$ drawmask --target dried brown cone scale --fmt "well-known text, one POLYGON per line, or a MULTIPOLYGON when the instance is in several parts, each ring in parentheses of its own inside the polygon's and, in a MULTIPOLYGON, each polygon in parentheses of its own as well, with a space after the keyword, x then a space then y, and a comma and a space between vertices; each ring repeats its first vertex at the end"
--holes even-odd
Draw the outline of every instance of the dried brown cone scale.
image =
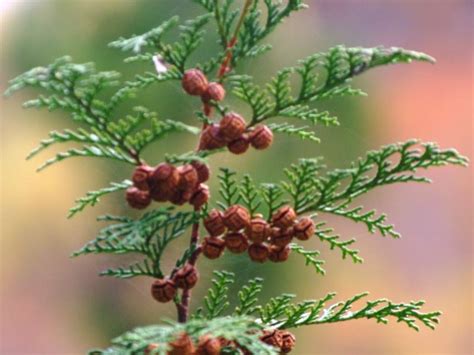
POLYGON ((288 258, 291 252, 291 249, 289 245, 287 245, 283 247, 279 247, 275 245, 271 245, 268 257, 270 261, 275 262, 284 262, 289 259, 288 258))
POLYGON ((169 197, 169 201, 174 204, 179 206, 183 205, 188 202, 189 202, 193 194, 193 190, 179 190, 177 189, 173 191, 169 191, 173 194, 169 197))
POLYGON ((202 150, 212 150, 221 148, 225 147, 228 143, 226 139, 222 134, 218 125, 212 124, 205 128, 202 133, 200 138, 199 149, 202 150))
POLYGON ((208 165, 203 162, 199 161, 193 161, 191 164, 195 169, 197 173, 199 183, 203 183, 209 180, 210 176, 210 170, 208 165))
POLYGON ((150 192, 141 190, 136 187, 131 187, 127 189, 126 194, 126 199, 130 207, 134 208, 135 209, 144 209, 150 205, 151 201, 150 192))
POLYGON ((174 277, 174 281, 177 287, 183 289, 189 289, 193 288, 196 284, 199 278, 199 274, 197 270, 192 264, 187 264, 175 273, 174 277))
POLYGON ((223 220, 225 225, 229 230, 234 231, 238 231, 248 226, 250 222, 250 215, 247 209, 240 205, 233 205, 226 210, 224 214, 223 220))
POLYGON ((191 355, 193 354, 195 350, 192 339, 186 333, 182 333, 177 339, 173 341, 168 344, 170 349, 167 354, 170 355, 191 355))
POLYGON ((279 247, 282 247, 287 245, 290 244, 293 238, 293 228, 284 229, 274 228, 272 230, 271 243, 279 247))
POLYGON ((135 187, 139 188, 141 190, 148 190, 149 188, 149 179, 151 175, 154 170, 153 168, 147 165, 139 165, 134 171, 132 177, 132 181, 135 187))
POLYGON ((281 337, 282 337, 282 341, 281 352, 285 354, 290 353, 293 349, 296 343, 296 338, 293 334, 288 331, 280 331, 281 337))
POLYGON ((214 101, 218 102, 224 100, 225 96, 226 96, 226 92, 223 86, 219 83, 215 82, 211 82, 207 87, 206 91, 203 93, 202 97, 202 101, 205 102, 214 101))
POLYGON ((238 138, 245 132, 246 127, 246 123, 243 117, 238 114, 234 112, 230 112, 225 115, 221 120, 219 124, 220 132, 225 139, 229 141, 229 142, 238 138))
POLYGON ((166 201, 170 198, 172 194, 177 188, 180 178, 179 172, 177 170, 173 165, 166 163, 161 163, 154 169, 149 178, 150 194, 153 200, 160 202, 166 201))
POLYGON ((219 211, 215 209, 214 209, 209 212, 208 216, 204 219, 204 226, 208 232, 211 236, 219 236, 225 233, 226 229, 225 224, 224 226, 223 216, 222 212, 219 211))
POLYGON ((271 228, 267 221, 260 217, 257 217, 252 219, 246 229, 246 234, 250 240, 256 243, 263 243, 271 234, 271 228))
POLYGON ((154 281, 151 287, 151 293, 154 299, 159 302, 164 303, 171 301, 175 297, 177 290, 176 285, 174 281, 166 278, 167 279, 159 279, 154 281))
POLYGON ((260 338, 261 341, 271 346, 278 347, 276 348, 281 348, 283 343, 282 338, 280 331, 276 330, 264 330, 262 335, 260 338))
POLYGON ((248 149, 250 145, 250 143, 247 135, 245 134, 244 134, 234 140, 229 143, 228 143, 227 147, 230 152, 237 155, 244 154, 248 149))
POLYGON ((219 355, 221 351, 221 344, 219 339, 208 336, 202 336, 199 340, 195 355, 219 355))
POLYGON ((311 218, 307 217, 304 217, 297 222, 294 227, 294 236, 298 239, 304 241, 308 240, 309 239, 314 235, 315 231, 315 226, 314 222, 311 218))
POLYGON ((198 184, 199 180, 198 174, 195 168, 190 164, 186 164, 177 168, 179 175, 180 179, 179 177, 178 189, 185 190, 194 190, 198 184))
POLYGON ((190 199, 190 203, 196 208, 200 208, 205 205, 208 201, 210 197, 210 193, 209 188, 208 186, 204 184, 200 184, 199 186, 193 194, 190 199))
POLYGON ((251 131, 250 136, 250 143, 255 149, 260 150, 266 149, 272 145, 273 141, 273 133, 270 128, 264 125, 259 125, 255 127, 255 129, 251 131))
POLYGON ((269 253, 269 249, 270 250, 268 245, 264 243, 254 243, 249 246, 248 251, 249 256, 251 260, 257 262, 262 263, 266 261, 268 257, 269 253))
POLYGON ((220 238, 216 237, 206 237, 203 242, 202 245, 202 252, 204 256, 205 256, 209 259, 216 259, 220 257, 223 253, 225 249, 226 244, 224 240, 220 238))
POLYGON ((198 69, 188 69, 184 74, 182 80, 182 86, 185 92, 193 96, 199 96, 203 95, 206 91, 208 87, 208 81, 206 76, 203 72, 198 69))
POLYGON ((224 238, 226 247, 229 251, 233 253, 238 254, 245 252, 248 248, 248 241, 245 235, 241 233, 237 232, 230 232, 232 233, 227 233, 224 238))
POLYGON ((293 226, 297 216, 294 210, 289 206, 283 206, 274 213, 272 217, 272 224, 276 227, 284 229, 293 226))

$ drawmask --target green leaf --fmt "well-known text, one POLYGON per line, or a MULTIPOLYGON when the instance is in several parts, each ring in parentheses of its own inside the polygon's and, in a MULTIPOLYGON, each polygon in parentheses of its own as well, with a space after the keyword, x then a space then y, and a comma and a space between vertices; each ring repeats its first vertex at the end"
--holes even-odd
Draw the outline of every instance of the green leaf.
MULTIPOLYGON (((73 254, 73 256, 104 253, 115 254, 137 253, 146 256, 152 267, 154 277, 163 277, 160 264, 162 256, 165 250, 171 242, 179 237, 197 220, 198 216, 192 212, 181 212, 173 213, 171 209, 162 208, 145 213, 141 218, 134 220, 127 217, 104 216, 100 220, 116 223, 109 225, 101 230, 98 237, 88 243, 78 251, 73 254)), ((147 263, 141 270, 138 263, 129 268, 110 269, 103 274, 122 277, 131 277, 137 275, 149 275, 150 268, 147 263)))
POLYGON ((213 287, 208 290, 208 293, 204 300, 206 311, 205 315, 207 319, 213 319, 222 315, 222 314, 229 305, 228 297, 229 285, 233 284, 236 276, 232 273, 224 271, 214 271, 214 275, 215 277, 212 281, 213 287))
POLYGON ((243 286, 239 292, 238 291, 239 305, 235 309, 234 314, 239 316, 244 315, 252 315, 259 310, 259 306, 257 305, 258 301, 258 297, 261 292, 263 288, 263 278, 254 278, 256 279, 249 280, 248 284, 243 286))
POLYGON ((320 251, 310 251, 306 250, 301 246, 295 243, 291 243, 290 246, 291 250, 304 257, 306 266, 312 266, 318 274, 325 275, 326 272, 322 266, 325 262, 322 260, 316 258, 320 255, 320 251))
POLYGON ((88 206, 95 206, 100 200, 100 198, 111 193, 122 191, 126 189, 131 186, 132 186, 132 182, 129 180, 125 180, 120 183, 111 182, 111 186, 95 191, 91 191, 87 192, 86 196, 83 197, 76 200, 76 205, 69 210, 68 218, 72 218, 74 216, 78 213, 82 211, 88 206))

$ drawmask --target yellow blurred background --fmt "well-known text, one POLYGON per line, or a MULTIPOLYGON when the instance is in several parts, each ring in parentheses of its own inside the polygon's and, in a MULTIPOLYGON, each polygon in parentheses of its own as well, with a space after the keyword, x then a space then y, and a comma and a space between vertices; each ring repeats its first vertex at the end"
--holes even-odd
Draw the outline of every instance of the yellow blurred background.
MULTIPOLYGON (((105 267, 121 261, 118 257, 84 257, 70 260, 69 254, 95 235, 100 226, 93 219, 104 212, 127 213, 121 194, 103 199, 101 204, 68 221, 65 214, 76 198, 88 191, 128 177, 130 168, 100 161, 73 159, 36 175, 35 168, 42 160, 25 162, 24 157, 52 129, 68 126, 63 114, 21 110, 20 104, 33 92, 24 92, 7 101, 0 99, 1 145, 1 327, 0 354, 80 354, 93 347, 106 347, 110 339, 135 326, 155 323, 164 317, 174 317, 174 308, 156 304, 149 296, 149 279, 123 281, 98 277, 97 273, 105 267)), ((310 9, 291 18, 270 37, 275 51, 245 65, 244 69, 265 81, 280 68, 317 51, 341 43, 351 46, 393 45, 426 52, 438 59, 436 66, 418 63, 378 69, 355 80, 369 94, 369 98, 350 98, 324 103, 324 107, 339 115, 341 127, 320 129, 321 144, 305 143, 279 136, 273 150, 238 157, 221 155, 212 159, 212 167, 227 166, 252 174, 260 181, 279 180, 282 176, 282 169, 302 157, 326 156, 329 167, 343 167, 366 151, 388 143, 414 138, 437 142, 443 147, 454 147, 472 158, 473 80, 473 2, 469 0, 307 0, 310 9)), ((361 199, 364 205, 387 213, 404 238, 396 240, 371 235, 361 226, 330 218, 339 233, 348 238, 356 235, 365 264, 353 265, 314 240, 309 247, 320 249, 327 260, 327 276, 317 276, 297 258, 283 265, 256 265, 239 256, 213 263, 201 261, 204 276, 214 268, 223 268, 237 272, 239 281, 256 276, 265 276, 268 296, 284 292, 296 292, 300 299, 317 298, 336 290, 341 300, 367 289, 373 298, 387 297, 396 301, 427 299, 427 310, 443 310, 442 322, 436 331, 423 330, 417 333, 400 324, 379 325, 372 321, 358 321, 298 329, 296 354, 473 354, 472 333, 472 170, 446 166, 426 173, 436 182, 431 185, 392 186, 380 189, 361 199)), ((107 43, 120 36, 144 32, 175 13, 187 20, 200 11, 187 0, 0 0, 0 91, 5 91, 7 80, 33 66, 47 64, 57 57, 69 53, 77 62, 96 61, 98 69, 122 69, 127 77, 144 70, 142 66, 122 64, 123 55, 106 47, 107 43)), ((160 115, 190 122, 197 103, 183 96, 177 83, 148 89, 137 103, 148 105, 160 115)), ((194 146, 193 137, 174 136, 147 152, 151 162, 159 162, 169 147, 175 152, 183 152, 194 146)), ((193 300, 195 306, 209 285, 210 276, 205 276, 193 300)))

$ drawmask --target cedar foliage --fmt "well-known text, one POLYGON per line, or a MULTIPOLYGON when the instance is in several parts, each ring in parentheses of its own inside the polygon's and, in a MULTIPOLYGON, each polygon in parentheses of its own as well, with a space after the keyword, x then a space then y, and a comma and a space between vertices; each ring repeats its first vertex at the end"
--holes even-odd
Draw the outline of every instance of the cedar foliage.
MULTIPOLYGON (((271 50, 271 45, 264 42, 267 36, 288 17, 307 7, 301 0, 248 0, 243 9, 233 0, 193 0, 202 8, 203 14, 191 20, 183 21, 175 16, 146 33, 116 39, 109 46, 130 54, 124 62, 143 62, 148 69, 129 80, 123 80, 119 72, 98 70, 93 63, 76 63, 68 56, 57 59, 51 64, 34 68, 11 80, 6 96, 29 86, 45 93, 24 103, 25 108, 60 110, 79 127, 53 131, 28 156, 29 160, 56 144, 74 144, 43 163, 38 171, 72 157, 100 158, 118 161, 134 166, 144 163, 143 152, 157 140, 168 139, 169 133, 180 132, 199 135, 202 128, 182 123, 179 118, 161 119, 150 109, 138 105, 125 117, 116 116, 116 107, 137 97, 144 88, 172 81, 180 81, 188 68, 199 68, 209 76, 213 75, 231 51, 230 70, 220 79, 229 92, 249 106, 248 128, 266 122, 274 133, 290 135, 299 139, 320 142, 315 129, 338 124, 337 117, 317 107, 321 100, 366 94, 353 85, 353 78, 377 67, 415 61, 433 63, 434 58, 419 52, 393 47, 368 48, 337 46, 302 59, 294 66, 281 69, 264 85, 256 84, 251 76, 235 73, 240 64, 271 50), (190 57, 204 41, 206 31, 217 31, 220 50, 202 63, 194 63, 190 57), (178 41, 170 42, 166 38, 172 31, 180 33, 178 41), (161 63, 165 70, 153 70, 153 61, 161 63), (293 78, 298 78, 296 87, 292 86, 293 78), (234 38, 236 46, 228 48, 234 38)), ((285 180, 278 182, 258 183, 248 174, 241 176, 225 167, 219 168, 220 198, 201 211, 176 210, 172 205, 149 210, 138 218, 106 215, 98 219, 106 224, 97 237, 72 255, 101 254, 133 254, 138 258, 132 264, 103 271, 102 275, 124 278, 143 276, 161 278, 168 273, 161 264, 165 251, 177 239, 186 237, 191 227, 198 225, 211 205, 225 208, 237 203, 246 207, 252 214, 261 213, 268 219, 281 205, 290 204, 298 214, 311 216, 316 222, 315 237, 321 244, 355 263, 361 263, 363 259, 354 247, 356 239, 342 239, 324 220, 324 215, 333 214, 364 225, 369 232, 398 239, 400 235, 384 214, 365 209, 358 201, 359 197, 388 184, 430 181, 419 172, 428 168, 447 165, 466 165, 468 160, 453 149, 441 149, 435 144, 411 140, 386 146, 369 152, 346 168, 328 170, 320 157, 298 160, 285 169, 285 180)), ((278 350, 258 340, 258 331, 267 328, 284 329, 367 318, 386 324, 391 318, 416 330, 422 325, 434 330, 441 312, 422 312, 423 301, 397 303, 384 299, 363 302, 368 293, 361 293, 347 300, 330 304, 335 296, 333 292, 317 300, 296 301, 294 294, 282 294, 262 303, 259 299, 264 280, 257 278, 240 287, 236 306, 232 307, 228 297, 234 282, 234 274, 224 271, 214 271, 215 278, 201 308, 185 323, 166 322, 162 324, 138 328, 116 338, 108 349, 91 351, 96 354, 142 354, 150 343, 160 344, 151 352, 163 354, 170 349, 168 343, 184 332, 196 340, 205 334, 237 341, 241 346, 256 354, 277 354, 278 350)), ((123 191, 133 184, 125 179, 79 198, 69 212, 69 218, 96 204, 106 195, 123 191)), ((307 250, 297 243, 291 243, 294 257, 298 257, 318 274, 326 274, 320 250, 307 250)), ((166 159, 169 163, 204 161, 219 150, 211 151, 170 152, 166 159)), ((185 264, 194 255, 196 245, 192 245, 177 259, 175 269, 185 264)), ((210 102, 219 117, 231 109, 222 103, 210 102)), ((197 111, 196 122, 213 122, 216 118, 197 111)), ((222 353, 240 353, 238 349, 227 348, 222 353)))

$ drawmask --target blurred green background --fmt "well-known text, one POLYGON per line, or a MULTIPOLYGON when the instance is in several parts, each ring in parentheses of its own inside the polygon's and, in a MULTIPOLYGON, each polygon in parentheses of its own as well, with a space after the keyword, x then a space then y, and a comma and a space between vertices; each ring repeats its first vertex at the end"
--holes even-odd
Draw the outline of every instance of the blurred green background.
MULTIPOLYGON (((96 273, 106 266, 121 261, 114 257, 88 257, 69 259, 69 254, 95 235, 100 225, 92 221, 103 212, 124 213, 128 210, 120 194, 103 200, 101 204, 71 220, 66 220, 66 210, 87 191, 130 176, 129 167, 101 161, 73 159, 37 175, 35 169, 41 159, 26 163, 23 157, 51 130, 67 126, 63 114, 21 110, 20 103, 32 93, 24 92, 7 101, 0 100, 1 144, 1 354, 80 354, 92 347, 106 346, 111 338, 133 327, 153 323, 164 317, 174 317, 174 307, 156 304, 149 296, 149 279, 122 281, 98 277, 96 273)), ((224 166, 251 173, 258 181, 272 181, 282 178, 282 169, 302 157, 325 156, 329 167, 342 167, 368 150, 384 144, 415 137, 438 142, 444 147, 453 146, 471 157, 473 96, 472 66, 473 2, 460 0, 371 1, 367 0, 307 0, 310 9, 291 18, 268 38, 276 49, 256 60, 250 61, 240 68, 265 81, 280 68, 317 51, 339 43, 354 46, 394 45, 427 52, 438 59, 437 65, 415 64, 379 69, 355 80, 369 94, 369 98, 350 98, 322 103, 341 119, 341 128, 320 128, 321 144, 305 143, 279 136, 273 149, 240 157, 222 154, 212 158, 213 169, 224 166)), ((369 289, 372 298, 387 297, 397 301, 426 298, 428 309, 441 309, 444 314, 438 330, 416 333, 399 324, 379 325, 372 321, 357 321, 336 325, 316 326, 297 330, 297 354, 472 354, 472 169, 444 168, 428 172, 435 185, 393 186, 379 190, 363 198, 364 206, 386 212, 405 238, 396 240, 369 235, 363 227, 335 219, 329 220, 344 237, 358 236, 358 246, 366 262, 356 267, 314 240, 307 246, 319 249, 327 260, 325 277, 318 276, 295 256, 283 265, 255 265, 243 257, 230 257, 217 262, 201 261, 203 280, 194 295, 193 304, 197 305, 208 285, 213 267, 236 271, 240 281, 255 276, 266 277, 266 296, 295 291, 300 299, 320 297, 330 291, 337 291, 341 299, 369 289)), ((124 65, 122 54, 105 45, 120 36, 144 32, 175 13, 185 20, 200 12, 199 7, 186 0, 0 0, 0 92, 5 90, 7 80, 31 67, 49 63, 56 57, 69 53, 77 62, 96 61, 98 69, 123 71, 126 78, 145 69, 142 64, 124 65)), ((182 94, 178 82, 149 88, 137 102, 157 111, 160 116, 192 122, 198 103, 182 94)), ((195 145, 194 137, 177 135, 147 151, 149 161, 156 164, 166 152, 185 152, 195 145)), ((173 252, 178 253, 183 244, 175 243, 173 252)), ((211 38, 204 51, 215 48, 211 38)), ((215 181, 210 185, 216 193, 215 181)))

